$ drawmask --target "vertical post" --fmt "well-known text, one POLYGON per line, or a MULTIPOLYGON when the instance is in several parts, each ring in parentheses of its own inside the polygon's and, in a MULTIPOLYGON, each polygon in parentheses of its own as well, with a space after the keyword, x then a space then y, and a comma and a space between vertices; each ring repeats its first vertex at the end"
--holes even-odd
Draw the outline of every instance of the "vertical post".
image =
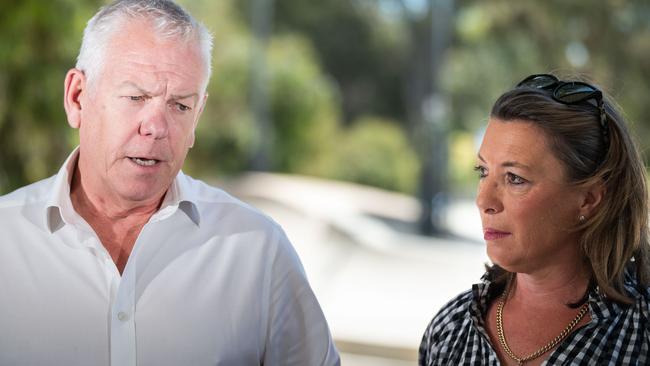
POLYGON ((269 87, 267 73, 266 51, 271 31, 273 12, 273 0, 251 0, 251 19, 253 34, 250 69, 251 75, 251 106, 257 131, 255 140, 256 142, 252 152, 251 163, 251 169, 265 171, 271 169, 271 155, 274 138, 274 133, 270 113, 269 87))
POLYGON ((447 139, 448 129, 446 119, 446 103, 440 92, 439 75, 450 36, 451 21, 453 13, 453 0, 429 0, 426 18, 421 22, 412 24, 412 34, 416 48, 412 58, 413 62, 408 80, 407 93, 409 116, 421 162, 419 197, 421 202, 422 212, 419 222, 420 232, 426 236, 442 232, 444 212, 447 201, 447 176, 448 148, 447 139))

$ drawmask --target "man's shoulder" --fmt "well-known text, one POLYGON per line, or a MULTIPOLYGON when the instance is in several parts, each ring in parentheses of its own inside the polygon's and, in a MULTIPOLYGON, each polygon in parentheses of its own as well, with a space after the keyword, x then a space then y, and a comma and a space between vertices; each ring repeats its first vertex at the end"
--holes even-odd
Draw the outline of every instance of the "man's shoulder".
POLYGON ((183 180, 184 188, 191 192, 192 200, 197 204, 202 215, 206 214, 209 216, 213 214, 217 215, 221 217, 226 213, 230 216, 237 217, 241 226, 244 222, 255 223, 274 229, 280 229, 279 225, 270 217, 255 207, 233 196, 224 190, 209 184, 201 180, 184 175, 183 180))
POLYGON ((54 177, 51 177, 20 188, 6 195, 0 196, 0 230, 6 234, 9 232, 19 233, 25 230, 25 225, 36 224, 40 226, 43 210, 51 195, 54 177))
POLYGON ((0 196, 0 210, 9 210, 22 207, 22 206, 43 203, 47 201, 50 196, 53 182, 56 176, 50 177, 17 189, 16 190, 5 195, 0 196))

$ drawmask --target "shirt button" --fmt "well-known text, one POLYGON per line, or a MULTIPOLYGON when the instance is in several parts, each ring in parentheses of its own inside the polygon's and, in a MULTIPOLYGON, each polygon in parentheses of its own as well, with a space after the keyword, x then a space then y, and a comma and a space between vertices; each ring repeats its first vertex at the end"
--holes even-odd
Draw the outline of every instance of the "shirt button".
POLYGON ((119 312, 117 315, 117 318, 121 321, 127 321, 129 319, 129 315, 127 313, 123 312, 119 312))

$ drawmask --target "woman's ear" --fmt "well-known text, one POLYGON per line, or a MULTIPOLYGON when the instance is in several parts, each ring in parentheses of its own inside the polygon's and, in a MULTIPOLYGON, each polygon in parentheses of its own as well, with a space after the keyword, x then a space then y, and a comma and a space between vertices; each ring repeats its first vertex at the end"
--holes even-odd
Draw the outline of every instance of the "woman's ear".
POLYGON ((605 186, 603 182, 596 182, 585 186, 583 193, 582 200, 580 208, 580 215, 583 216, 588 217, 592 216, 596 209, 602 201, 605 194, 606 194, 606 190, 605 186))
POLYGON ((71 127, 76 129, 80 127, 81 123, 81 110, 82 108, 80 98, 83 92, 85 92, 86 86, 86 77, 81 70, 74 68, 69 70, 65 77, 64 86, 64 106, 67 116, 68 122, 71 127))

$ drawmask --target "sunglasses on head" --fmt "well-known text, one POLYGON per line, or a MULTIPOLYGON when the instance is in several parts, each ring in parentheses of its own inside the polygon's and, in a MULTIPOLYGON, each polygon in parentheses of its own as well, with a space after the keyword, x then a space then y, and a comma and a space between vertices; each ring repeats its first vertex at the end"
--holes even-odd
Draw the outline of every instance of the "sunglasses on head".
POLYGON ((602 91, 587 83, 578 81, 562 81, 553 75, 547 74, 534 74, 527 77, 516 85, 519 87, 524 87, 547 90, 551 91, 551 97, 558 102, 569 105, 592 101, 596 102, 595 106, 599 109, 600 115, 600 122, 606 144, 608 140, 606 113, 604 107, 602 91))

